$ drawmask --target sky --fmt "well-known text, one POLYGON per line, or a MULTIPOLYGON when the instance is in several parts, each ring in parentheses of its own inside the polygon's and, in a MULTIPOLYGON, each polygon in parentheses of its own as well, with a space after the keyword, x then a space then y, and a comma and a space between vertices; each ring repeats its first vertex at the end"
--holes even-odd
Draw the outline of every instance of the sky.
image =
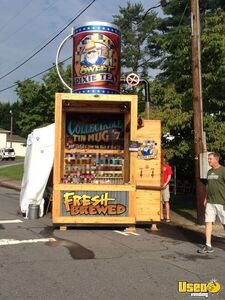
MULTIPOLYGON (((0 21, 0 78, 18 66, 31 56, 49 41, 87 6, 93 1, 91 0, 1 0, 0 21)), ((127 1, 119 0, 97 0, 78 18, 53 41, 25 64, 4 78, 0 79, 0 90, 6 89, 12 85, 17 81, 22 81, 43 71, 53 66, 58 48, 62 41, 70 34, 73 27, 77 27, 87 22, 99 20, 98 21, 112 22, 113 16, 119 13, 119 6, 126 7, 127 1)), ((15 87, 0 92, 0 103, 10 102, 11 104, 17 100, 17 96, 15 91, 15 87)), ((160 3, 160 0, 130 0, 131 3, 141 3, 145 10, 160 3)), ((60 56, 60 60, 64 60, 72 55, 72 40, 70 40, 62 50, 60 56)), ((44 74, 36 77, 32 80, 40 81, 44 74)), ((154 11, 161 13, 159 8, 154 11)))

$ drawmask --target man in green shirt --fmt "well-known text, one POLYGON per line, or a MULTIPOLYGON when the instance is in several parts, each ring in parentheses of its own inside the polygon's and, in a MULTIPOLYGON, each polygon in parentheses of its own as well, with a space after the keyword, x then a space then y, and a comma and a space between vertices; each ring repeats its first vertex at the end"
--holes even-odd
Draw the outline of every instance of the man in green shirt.
POLYGON ((208 172, 207 177, 207 194, 204 202, 205 208, 206 206, 205 213, 205 225, 206 245, 202 249, 198 250, 198 253, 210 253, 215 252, 211 244, 212 229, 212 225, 215 221, 217 216, 220 221, 225 228, 225 167, 219 164, 220 156, 218 153, 213 152, 208 154, 208 163, 211 168, 208 172))

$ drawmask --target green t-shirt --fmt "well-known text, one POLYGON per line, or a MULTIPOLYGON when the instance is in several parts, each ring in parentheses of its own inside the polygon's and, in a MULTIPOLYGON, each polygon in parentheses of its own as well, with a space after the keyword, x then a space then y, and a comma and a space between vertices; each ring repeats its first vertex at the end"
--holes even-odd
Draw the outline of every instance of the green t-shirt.
POLYGON ((211 169, 209 170, 207 175, 208 187, 208 203, 216 204, 220 204, 225 205, 225 167, 223 166, 221 166, 217 169, 211 169))

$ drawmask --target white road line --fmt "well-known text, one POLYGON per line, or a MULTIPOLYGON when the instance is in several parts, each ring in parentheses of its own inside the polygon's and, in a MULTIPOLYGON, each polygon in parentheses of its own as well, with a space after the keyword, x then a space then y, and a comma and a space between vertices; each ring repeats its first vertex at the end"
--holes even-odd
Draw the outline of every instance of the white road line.
POLYGON ((134 235, 140 235, 140 234, 133 232, 127 232, 114 230, 115 233, 118 233, 125 236, 134 235))
POLYGON ((114 230, 114 232, 125 236, 128 236, 129 234, 125 232, 114 230))
POLYGON ((35 239, 23 240, 7 239, 1 239, 0 242, 0 246, 11 245, 21 244, 30 243, 47 242, 52 242, 57 240, 53 238, 43 238, 41 239, 35 239))
POLYGON ((15 220, 0 220, 0 224, 5 224, 16 223, 20 223, 24 221, 17 219, 15 220))
POLYGON ((136 235, 136 236, 140 235, 140 234, 133 232, 128 232, 129 234, 136 235))

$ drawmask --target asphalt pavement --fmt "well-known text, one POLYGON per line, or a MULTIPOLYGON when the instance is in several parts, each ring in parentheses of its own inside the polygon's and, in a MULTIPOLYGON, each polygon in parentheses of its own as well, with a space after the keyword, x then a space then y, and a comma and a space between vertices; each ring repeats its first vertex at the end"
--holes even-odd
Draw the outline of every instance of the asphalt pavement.
MULTIPOLYGON (((171 211, 171 223, 168 224, 171 226, 178 226, 185 229, 194 231, 202 233, 204 233, 205 229, 205 225, 198 225, 194 219, 193 218, 191 219, 172 210, 171 211)), ((14 181, 12 180, 10 181, 6 179, 2 178, 0 178, 0 186, 4 187, 18 191, 20 191, 21 187, 21 181, 14 181)), ((223 227, 220 223, 216 222, 213 226, 213 236, 225 238, 225 231, 223 227)), ((156 228, 157 230, 157 225, 156 228)))
MULTIPOLYGON (((194 220, 190 220, 172 211, 171 215, 172 223, 158 223, 158 231, 152 231, 149 226, 137 226, 136 232, 127 232, 122 228, 71 227, 64 231, 53 225, 50 212, 41 218, 32 220, 23 218, 18 212, 20 182, 8 182, 1 179, 1 185, 8 185, 8 188, 0 187, 0 272, 0 299, 9 300, 13 299, 58 300, 64 299, 95 300, 156 300, 163 299, 174 300, 199 299, 220 300, 225 299, 224 265, 225 261, 225 237, 213 236, 214 253, 200 255, 197 251, 204 240, 204 226, 199 226, 195 224, 194 220), (213 292, 203 293, 209 285, 214 288, 213 292), (215 292, 215 288, 220 285, 219 293, 215 292)), ((221 233, 214 230, 215 234, 221 235, 221 233)))

